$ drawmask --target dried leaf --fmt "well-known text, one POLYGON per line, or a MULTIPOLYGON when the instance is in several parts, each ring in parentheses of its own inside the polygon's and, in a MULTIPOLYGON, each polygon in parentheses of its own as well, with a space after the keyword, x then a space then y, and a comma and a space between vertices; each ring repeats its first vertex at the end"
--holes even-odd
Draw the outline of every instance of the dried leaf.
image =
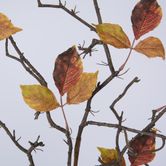
MULTIPOLYGON (((130 150, 128 152, 129 159, 131 163, 131 166, 137 166, 146 164, 150 162, 154 159, 155 155, 155 153, 151 151, 155 150, 155 137, 150 136, 146 135, 142 135, 140 136, 139 136, 130 143, 130 150)), ((155 133, 155 131, 152 131, 152 133, 155 133)))
POLYGON ((54 69, 53 74, 54 81, 59 91, 62 96, 73 86, 77 83, 80 78, 81 75, 83 71, 83 68, 81 59, 78 54, 76 49, 75 46, 73 46, 66 51, 62 53, 58 56, 56 60, 54 69))
POLYGON ((157 27, 160 22, 160 21, 162 17, 162 12, 161 8, 157 2, 156 0, 141 0, 141 1, 137 3, 132 12, 131 20, 132 22, 134 34, 136 39, 138 39, 143 35, 151 31, 156 27, 157 27))
POLYGON ((67 96, 67 103, 70 104, 77 104, 85 101, 89 99, 91 96, 96 86, 97 78, 98 74, 98 70, 96 73, 82 73, 80 80, 77 82, 75 86, 74 86, 68 91, 67 96))
POLYGON ((145 55, 150 58, 156 57, 160 57, 164 59, 165 59, 165 52, 162 42, 157 38, 153 37, 149 37, 145 39, 144 40, 139 42, 134 49, 138 52, 139 52, 145 55))
POLYGON ((96 30, 100 38, 105 44, 109 44, 117 48, 130 48, 131 45, 129 40, 127 36, 123 30, 118 24, 104 23, 103 24, 95 25, 96 26, 96 30))
MULTIPOLYGON (((100 152, 101 154, 99 160, 102 164, 111 164, 115 162, 116 163, 118 159, 118 153, 116 149, 110 149, 101 147, 97 147, 97 148, 100 152)), ((126 166, 124 158, 122 158, 122 166, 126 166)))
POLYGON ((0 14, 0 40, 2 40, 9 37, 17 32, 21 31, 23 29, 14 26, 8 18, 8 17, 1 13, 0 14))
POLYGON ((46 87, 39 85, 23 85, 19 86, 21 87, 23 98, 26 104, 33 109, 37 110, 35 111, 43 112, 50 111, 54 109, 55 109, 60 106, 55 97, 52 91, 46 87))

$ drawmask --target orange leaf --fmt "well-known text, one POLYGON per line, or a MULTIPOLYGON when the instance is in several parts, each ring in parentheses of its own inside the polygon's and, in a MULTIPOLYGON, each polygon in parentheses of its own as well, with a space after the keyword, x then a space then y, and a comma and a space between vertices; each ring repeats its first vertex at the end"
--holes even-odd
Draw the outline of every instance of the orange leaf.
MULTIPOLYGON (((146 135, 142 135, 140 136, 139 136, 135 139, 131 141, 130 146, 130 150, 128 151, 129 159, 131 163, 131 166, 137 166, 146 164, 150 162, 154 159, 155 155, 155 153, 151 151, 155 150, 155 137, 150 136, 146 135)), ((154 131, 152 131, 152 133, 157 133, 154 131)))
POLYGON ((162 12, 161 8, 158 4, 156 0, 141 0, 141 1, 137 3, 132 12, 131 20, 132 22, 134 34, 136 39, 138 39, 143 35, 154 29, 159 24, 162 17, 162 12))
POLYGON ((131 45, 129 40, 127 36, 121 27, 122 26, 120 26, 116 24, 106 23, 102 23, 104 24, 94 25, 96 26, 96 30, 100 38, 104 43, 109 44, 117 48, 130 48, 131 45))
POLYGON ((16 33, 17 32, 21 31, 23 29, 14 26, 8 18, 8 17, 1 13, 0 14, 0 40, 2 40, 11 36, 11 35, 16 33))
MULTIPOLYGON (((101 154, 99 160, 99 162, 103 165, 108 165, 108 164, 112 165, 112 164, 117 162, 118 158, 118 153, 116 149, 110 149, 102 147, 97 147, 98 151, 99 150, 101 154)), ((126 166, 126 164, 124 158, 122 158, 122 166, 126 166)))
POLYGON ((37 110, 35 111, 43 112, 50 111, 54 109, 55 109, 60 106, 55 97, 52 91, 46 87, 39 85, 23 85, 19 86, 21 87, 23 98, 26 104, 33 109, 37 110))
POLYGON ((157 38, 153 37, 149 37, 145 39, 144 40, 139 42, 135 47, 134 50, 143 54, 150 58, 156 57, 160 57, 164 59, 165 59, 165 51, 161 41, 157 38))
POLYGON ((77 82, 75 86, 74 86, 68 91, 67 96, 67 103, 70 104, 77 104, 85 101, 89 99, 91 96, 96 86, 98 71, 95 73, 82 73, 80 80, 77 82))
POLYGON ((53 74, 54 81, 59 91, 62 96, 73 86, 75 85, 80 78, 81 75, 83 71, 83 68, 81 59, 78 54, 76 49, 75 46, 73 46, 66 51, 62 53, 58 56, 56 60, 54 69, 53 74))

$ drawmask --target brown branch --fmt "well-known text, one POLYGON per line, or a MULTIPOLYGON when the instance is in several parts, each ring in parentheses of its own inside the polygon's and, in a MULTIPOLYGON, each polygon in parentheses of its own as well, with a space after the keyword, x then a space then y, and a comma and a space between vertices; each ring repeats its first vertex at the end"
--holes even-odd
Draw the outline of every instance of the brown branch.
POLYGON ((121 118, 118 114, 115 108, 115 105, 124 97, 128 90, 134 83, 138 83, 140 80, 139 81, 138 77, 135 77, 126 87, 122 93, 122 94, 119 95, 113 102, 110 107, 110 108, 113 112, 117 119, 117 120, 121 120, 121 118))
MULTIPOLYGON (((19 56, 19 58, 12 55, 10 55, 9 50, 8 39, 6 39, 5 48, 6 52, 6 56, 15 60, 21 63, 21 64, 28 73, 33 77, 42 85, 46 87, 47 87, 47 83, 44 78, 30 62, 25 58, 23 54, 20 50, 13 38, 14 37, 10 36, 9 39, 12 45, 16 51, 19 56)), ((52 127, 58 130, 66 135, 67 141, 66 141, 69 147, 68 154, 68 158, 67 165, 70 166, 71 166, 72 147, 72 140, 69 131, 68 131, 62 127, 58 125, 52 120, 51 115, 48 111, 46 114, 47 118, 48 121, 51 126, 52 127)), ((29 161, 32 161, 33 159, 33 158, 31 154, 32 153, 28 153, 29 161)), ((37 112, 35 116, 35 119, 37 119, 40 113, 37 112)), ((31 151, 34 147, 33 145, 29 151, 31 151)), ((33 162, 32 166, 35 164, 33 162)))
MULTIPOLYGON (((103 43, 103 45, 106 56, 109 68, 112 73, 116 72, 115 71, 112 60, 111 55, 109 49, 107 45, 103 43)), ((96 13, 98 19, 98 23, 101 24, 102 24, 102 19, 99 6, 97 0, 93 0, 94 5, 96 13)))
POLYGON ((136 133, 140 135, 140 134, 142 135, 146 135, 154 137, 156 137, 166 140, 166 136, 161 134, 154 134, 150 132, 145 132, 145 131, 132 128, 125 126, 121 125, 123 126, 119 126, 119 124, 114 124, 103 122, 91 121, 87 121, 84 126, 92 125, 95 126, 101 127, 114 128, 118 129, 119 127, 121 130, 125 130, 129 132, 136 133))
MULTIPOLYGON (((166 108, 165 108, 153 119, 155 120, 153 120, 139 133, 134 137, 131 141, 139 136, 141 135, 139 134, 147 135, 149 134, 144 134, 150 131, 155 125, 155 124, 166 112, 166 108)), ((159 134, 150 134, 150 136, 154 136, 155 138, 155 136, 161 138, 162 139, 166 139, 166 136, 159 134)), ((123 155, 126 151, 128 147, 126 146, 125 146, 122 151, 122 153, 123 155)))
POLYGON ((96 29, 91 25, 83 19, 76 14, 77 13, 73 11, 75 10, 70 10, 65 6, 66 4, 65 2, 64 6, 60 0, 59 0, 59 4, 58 5, 48 4, 44 4, 39 0, 37 0, 38 4, 38 7, 47 8, 55 8, 64 10, 64 11, 73 17, 86 26, 92 31, 96 31, 96 29))
POLYGON ((91 103, 94 96, 101 90, 116 77, 119 73, 119 71, 116 72, 107 78, 101 85, 99 82, 96 88, 93 92, 91 97, 87 102, 84 115, 83 116, 82 120, 79 126, 79 128, 77 134, 74 150, 74 166, 77 166, 78 165, 78 161, 80 149, 81 143, 81 139, 83 131, 84 128, 87 121, 87 119, 91 109, 91 103))
POLYGON ((33 66, 24 56, 23 54, 18 47, 12 36, 10 36, 9 39, 12 45, 16 51, 19 56, 19 58, 13 56, 9 54, 8 43, 8 39, 6 39, 5 47, 6 51, 6 56, 7 56, 15 60, 16 60, 21 63, 25 70, 37 80, 41 85, 46 86, 47 86, 47 83, 43 77, 33 66))
POLYGON ((96 51, 94 48, 95 46, 99 44, 103 44, 103 42, 97 39, 92 39, 92 41, 91 43, 88 47, 84 47, 85 42, 84 41, 83 45, 79 45, 78 48, 80 51, 83 51, 79 54, 84 56, 82 57, 85 58, 85 57, 88 53, 91 57, 92 56, 92 52, 96 51))
POLYGON ((17 140, 15 134, 15 130, 13 131, 13 135, 8 128, 7 126, 6 128, 5 122, 4 124, 1 120, 0 122, 0 127, 4 129, 4 130, 15 145, 18 149, 27 155, 30 165, 31 166, 35 166, 33 159, 32 154, 33 151, 37 150, 38 147, 42 147, 44 146, 43 142, 38 142, 40 137, 38 136, 37 140, 34 142, 30 142, 29 140, 30 145, 31 146, 27 149, 22 146, 18 141, 20 138, 18 139, 17 140))

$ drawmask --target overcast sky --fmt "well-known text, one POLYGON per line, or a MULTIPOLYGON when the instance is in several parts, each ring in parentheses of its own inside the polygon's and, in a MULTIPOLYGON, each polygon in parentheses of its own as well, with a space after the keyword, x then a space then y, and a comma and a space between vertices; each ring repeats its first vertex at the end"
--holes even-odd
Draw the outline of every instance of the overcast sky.
MULTIPOLYGON (((59 95, 52 78, 52 73, 56 56, 73 45, 82 44, 84 40, 87 47, 93 38, 99 38, 96 34, 60 9, 54 9, 38 8, 36 0, 30 0, 26 1, 18 0, 6 0, 0 2, 0 11, 9 17, 15 26, 21 27, 24 30, 13 36, 19 47, 24 54, 43 76, 47 80, 49 88, 54 92, 59 100, 59 95)), ((20 143, 24 146, 28 147, 28 140, 35 141, 38 135, 41 135, 41 140, 45 143, 44 152, 33 153, 35 164, 37 166, 66 166, 67 147, 63 141, 66 136, 51 128, 46 119, 43 113, 38 120, 34 120, 34 110, 31 109, 24 103, 19 86, 21 84, 37 84, 38 82, 28 74, 24 70, 20 64, 13 60, 5 57, 5 41, 0 41, 0 73, 1 79, 0 94, 0 118, 11 130, 15 129, 17 138, 21 137, 20 143)), ((99 111, 95 116, 89 115, 89 120, 103 121, 112 123, 116 123, 116 120, 109 108, 112 102, 123 90, 128 83, 137 75, 141 80, 140 83, 133 85, 130 89, 127 94, 118 104, 116 108, 119 112, 124 111, 125 125, 139 129, 141 129, 148 123, 151 116, 151 110, 158 108, 166 104, 166 62, 160 58, 150 59, 139 53, 133 52, 130 60, 126 67, 130 69, 123 77, 123 80, 117 78, 113 81, 95 97, 92 103, 92 111, 99 111)), ((99 153, 95 147, 100 146, 111 148, 115 148, 115 129, 109 129, 94 127, 88 127, 84 130, 80 155, 79 166, 93 166, 98 163, 98 159, 99 153)), ((131 12, 138 0, 111 0, 99 0, 103 18, 103 22, 108 22, 120 24, 132 42, 134 38, 130 19, 131 12)), ((11 165, 20 166, 26 166, 29 164, 25 155, 17 149, 2 129, 0 131, 0 165, 11 166, 11 165)), ((99 70, 99 76, 98 81, 103 81, 109 74, 109 68, 96 64, 102 61, 106 62, 105 55, 101 46, 96 46, 97 52, 94 52, 92 57, 87 56, 84 61, 84 71, 89 72, 94 72, 99 70)), ((67 3, 67 7, 72 8, 77 7, 78 15, 90 23, 96 24, 97 22, 92 0, 71 0, 67 3)), ((76 137, 78 126, 82 117, 86 103, 75 106, 66 106, 65 110, 72 132, 73 142, 76 137)), ((159 26, 153 31, 143 36, 142 39, 150 36, 154 36, 160 38, 164 46, 166 45, 165 28, 166 30, 166 12, 165 8, 166 4, 164 0, 157 0, 163 9, 163 17, 159 26)), ((120 50, 109 46, 116 70, 124 62, 129 50, 124 49, 120 50)), ((165 161, 166 148, 157 153, 156 157, 150 166, 160 166, 164 165, 165 161)), ((64 126, 64 121, 60 108, 51 113, 53 118, 60 125, 64 126)), ((166 135, 165 121, 166 115, 155 125, 162 133, 166 135)), ((56 3, 56 0, 46 0, 42 2, 56 3)), ((121 144, 123 148, 124 142, 121 136, 121 144)), ((161 141, 157 139, 157 145, 160 146, 161 141)), ((11 48, 11 53, 16 54, 11 48)), ((130 138, 134 135, 129 135, 130 138)))

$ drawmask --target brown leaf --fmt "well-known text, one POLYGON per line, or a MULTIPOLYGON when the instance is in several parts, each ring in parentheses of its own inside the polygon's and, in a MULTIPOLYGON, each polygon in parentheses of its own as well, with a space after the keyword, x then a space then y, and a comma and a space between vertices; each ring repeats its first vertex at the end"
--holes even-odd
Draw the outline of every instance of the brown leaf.
POLYGON ((74 86, 68 91, 67 96, 67 103, 70 104, 77 104, 85 101, 89 99, 91 96, 96 86, 97 78, 98 74, 98 70, 96 73, 82 73, 80 80, 77 82, 75 86, 74 86))
POLYGON ((94 25, 96 26, 96 30, 100 38, 104 43, 109 44, 117 48, 130 48, 131 45, 127 35, 125 33, 120 25, 116 24, 107 23, 103 23, 103 24, 94 25))
POLYGON ((164 59, 165 59, 165 51, 161 41, 160 40, 160 39, 153 37, 149 37, 141 41, 135 46, 134 50, 143 54, 150 58, 159 57, 160 57, 164 59))
MULTIPOLYGON (((150 136, 146 135, 141 135, 139 136, 135 139, 131 141, 130 146, 130 150, 128 152, 129 159, 131 163, 131 166, 138 166, 146 164, 150 162, 154 159, 155 155, 155 153, 151 151, 155 150, 155 137, 150 136)), ((152 131, 150 132, 154 133, 157 131, 152 131)))
POLYGON ((16 33, 17 32, 21 31, 23 29, 14 26, 8 18, 8 17, 1 13, 0 14, 0 40, 2 40, 11 36, 11 35, 16 33))
POLYGON ((156 0, 141 0, 141 1, 137 3, 132 12, 131 20, 132 22, 134 34, 136 39, 138 39, 143 35, 147 33, 152 30, 159 24, 162 17, 162 12, 161 8, 157 2, 156 0))
POLYGON ((83 68, 81 59, 78 54, 75 46, 73 46, 66 51, 60 54, 57 58, 55 62, 55 68, 54 66, 53 76, 55 84, 57 87, 59 91, 62 96, 73 86, 75 85, 80 78, 81 75, 83 71, 83 68))

